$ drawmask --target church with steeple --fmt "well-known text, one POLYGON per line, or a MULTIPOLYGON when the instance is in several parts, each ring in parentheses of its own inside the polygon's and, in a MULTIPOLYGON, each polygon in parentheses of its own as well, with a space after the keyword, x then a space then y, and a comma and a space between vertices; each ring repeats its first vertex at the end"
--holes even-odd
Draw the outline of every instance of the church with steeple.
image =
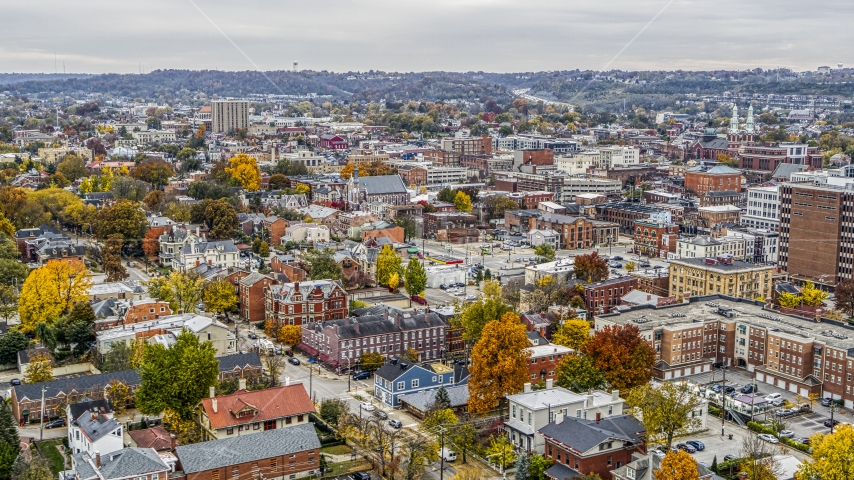
POLYGON ((739 123, 738 110, 737 105, 733 105, 733 111, 727 136, 728 142, 728 152, 730 156, 734 157, 738 156, 739 147, 743 145, 752 145, 755 141, 755 128, 753 108, 751 104, 748 109, 746 122, 742 129, 739 123))

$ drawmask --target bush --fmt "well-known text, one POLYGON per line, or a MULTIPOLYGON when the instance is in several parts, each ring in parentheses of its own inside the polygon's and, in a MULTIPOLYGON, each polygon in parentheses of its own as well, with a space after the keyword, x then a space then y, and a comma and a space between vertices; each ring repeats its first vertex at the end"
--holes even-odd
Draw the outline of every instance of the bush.
MULTIPOLYGON (((781 443, 809 454, 810 448, 809 446, 793 440, 787 437, 778 437, 781 443)), ((777 435, 774 430, 756 422, 748 422, 747 425, 749 429, 755 432, 768 434, 776 437, 777 435)))

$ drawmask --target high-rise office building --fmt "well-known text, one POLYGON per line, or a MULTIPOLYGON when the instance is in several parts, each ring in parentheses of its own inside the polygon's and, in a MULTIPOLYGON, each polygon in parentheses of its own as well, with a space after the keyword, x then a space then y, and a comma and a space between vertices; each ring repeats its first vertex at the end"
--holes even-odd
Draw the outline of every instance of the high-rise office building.
POLYGON ((230 132, 234 132, 240 129, 248 129, 249 125, 249 102, 244 100, 213 100, 211 106, 212 133, 230 132))

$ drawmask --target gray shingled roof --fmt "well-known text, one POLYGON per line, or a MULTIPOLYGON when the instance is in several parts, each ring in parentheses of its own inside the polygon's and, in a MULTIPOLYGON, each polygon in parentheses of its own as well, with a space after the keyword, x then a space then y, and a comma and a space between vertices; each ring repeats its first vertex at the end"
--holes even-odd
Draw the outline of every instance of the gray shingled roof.
POLYGON ((368 195, 399 193, 406 193, 406 187, 399 175, 387 175, 383 176, 359 177, 357 181, 358 187, 365 190, 368 195))
POLYGON ((121 381, 130 386, 138 386, 140 383, 140 378, 137 370, 123 370, 125 371, 110 372, 106 373, 69 378, 62 378, 47 382, 28 384, 24 384, 12 387, 19 402, 24 398, 33 400, 41 397, 41 389, 43 385, 48 389, 47 392, 51 398, 63 393, 67 394, 74 391, 80 392, 88 390, 96 386, 102 387, 106 385, 114 379, 121 381))
POLYGON ((226 253, 237 253, 238 251, 233 240, 225 240, 221 241, 200 242, 195 244, 187 244, 182 246, 181 252, 185 254, 191 254, 194 252, 204 252, 208 250, 218 250, 218 246, 222 246, 221 252, 226 253))
POLYGON ((544 472, 547 476, 560 480, 572 479, 573 478, 583 476, 581 473, 561 463, 557 463, 544 472))
POLYGON ((210 441, 191 445, 177 446, 176 453, 185 474, 196 473, 269 458, 320 448, 320 443, 312 424, 306 423, 280 429, 266 431, 255 434, 210 441))
POLYGON ((645 429, 639 421, 630 415, 620 415, 603 418, 599 421, 570 417, 565 417, 560 424, 552 422, 539 430, 543 435, 554 439, 580 452, 585 452, 605 441, 615 439, 636 443, 641 443, 645 429))
POLYGON ((220 372, 233 370, 238 367, 243 368, 249 366, 260 368, 262 365, 258 352, 252 352, 250 353, 229 355, 227 356, 217 357, 220 372))
POLYGON ((360 338, 366 336, 371 336, 432 327, 443 327, 447 324, 434 312, 419 314, 410 314, 406 311, 402 316, 399 327, 395 325, 395 315, 390 314, 386 320, 385 315, 368 315, 356 318, 325 321, 321 323, 308 323, 305 328, 313 328, 319 331, 328 326, 336 328, 339 339, 360 338))
POLYGON ((88 453, 82 452, 72 456, 78 476, 82 480, 97 478, 101 480, 117 479, 140 476, 158 472, 168 471, 168 467, 153 449, 131 448, 127 448, 101 456, 101 467, 98 473, 95 469, 95 460, 88 453))

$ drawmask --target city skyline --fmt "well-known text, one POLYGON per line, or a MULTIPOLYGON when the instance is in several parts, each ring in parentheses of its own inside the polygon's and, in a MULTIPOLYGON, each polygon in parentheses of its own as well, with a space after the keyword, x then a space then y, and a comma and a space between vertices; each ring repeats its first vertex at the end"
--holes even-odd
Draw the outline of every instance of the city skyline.
POLYGON ((6 7, 9 18, 38 18, 41 27, 33 30, 31 22, 15 22, 7 28, 7 41, 0 49, 2 72, 43 73, 143 73, 158 69, 229 70, 290 70, 295 60, 301 69, 340 71, 471 71, 510 72, 584 69, 597 70, 736 70, 783 67, 810 71, 821 65, 851 64, 843 46, 854 40, 854 33, 829 27, 833 21, 854 13, 854 5, 838 0, 822 1, 822 8, 797 13, 766 0, 748 4, 725 0, 713 6, 692 0, 620 1, 603 3, 550 1, 532 5, 500 0, 409 2, 404 6, 382 0, 355 2, 330 1, 320 8, 315 4, 248 3, 236 7, 229 2, 192 0, 170 4, 159 0, 138 4, 89 2, 86 9, 53 0, 37 4, 17 4, 6 7))

